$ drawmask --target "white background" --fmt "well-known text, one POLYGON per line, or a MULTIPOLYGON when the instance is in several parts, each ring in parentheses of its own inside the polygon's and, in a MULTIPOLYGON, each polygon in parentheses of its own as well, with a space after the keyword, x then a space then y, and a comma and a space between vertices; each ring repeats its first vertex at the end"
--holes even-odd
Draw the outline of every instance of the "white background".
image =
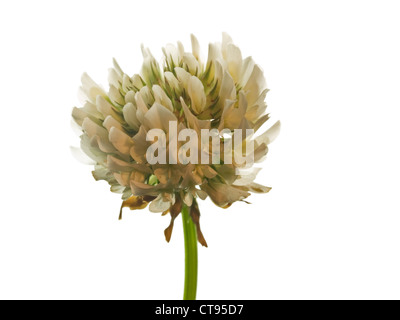
POLYGON ((78 104, 77 93, 81 74, 86 71, 103 86, 107 87, 107 71, 115 56, 126 73, 133 74, 141 69, 140 43, 149 46, 155 56, 162 59, 161 46, 179 40, 190 50, 190 33, 197 34, 205 55, 208 42, 220 41, 221 31, 228 31, 245 56, 251 55, 264 69, 270 91, 267 101, 274 120, 282 120, 282 135, 270 146, 270 153, 258 181, 274 188, 269 194, 251 196, 252 205, 236 204, 228 210, 219 209, 208 201, 201 203, 202 227, 210 248, 200 248, 198 299, 400 299, 400 209, 399 198, 400 78, 399 1, 131 1, 86 1, 1 1, 0 6, 1 174, 0 229, 0 299, 180 299, 182 295, 184 265, 182 229, 178 219, 170 245, 165 242, 163 232, 169 223, 169 218, 143 211, 125 212, 123 221, 118 221, 120 197, 109 192, 106 182, 95 182, 90 173, 91 167, 80 164, 71 156, 69 146, 78 144, 78 137, 70 130, 71 108, 78 104))

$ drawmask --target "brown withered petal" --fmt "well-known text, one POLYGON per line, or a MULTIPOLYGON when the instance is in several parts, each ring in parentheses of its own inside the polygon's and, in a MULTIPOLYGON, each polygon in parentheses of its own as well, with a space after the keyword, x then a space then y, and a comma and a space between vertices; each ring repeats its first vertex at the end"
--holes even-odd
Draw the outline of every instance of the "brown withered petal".
POLYGON ((173 204, 169 210, 171 216, 171 220, 170 225, 166 228, 164 232, 165 236, 167 242, 171 242, 170 241, 172 234, 174 223, 175 219, 178 217, 181 212, 182 208, 182 201, 180 197, 178 195, 174 204, 174 206, 173 204))
POLYGON ((136 210, 143 209, 147 207, 148 203, 155 199, 153 198, 155 197, 145 196, 133 196, 128 199, 124 201, 123 202, 121 206, 119 218, 120 221, 122 218, 122 212, 123 208, 129 207, 131 211, 132 210, 136 210))
POLYGON ((199 223, 200 217, 200 211, 198 205, 196 201, 194 201, 190 209, 190 215, 196 227, 197 231, 198 240, 202 246, 207 247, 208 247, 207 243, 202 233, 200 226, 200 221, 199 223))
POLYGON ((155 196, 145 195, 144 194, 143 199, 144 201, 149 203, 157 198, 155 196))

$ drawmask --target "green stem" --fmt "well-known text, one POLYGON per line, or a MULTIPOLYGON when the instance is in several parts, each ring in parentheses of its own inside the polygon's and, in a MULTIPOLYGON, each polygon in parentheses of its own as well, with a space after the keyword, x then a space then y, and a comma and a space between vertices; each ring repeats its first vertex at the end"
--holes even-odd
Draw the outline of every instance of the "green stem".
POLYGON ((189 212, 191 210, 185 204, 182 209, 183 230, 184 234, 185 246, 185 275, 184 296, 183 300, 196 300, 197 285, 198 265, 197 238, 197 233, 195 225, 193 222, 189 212))

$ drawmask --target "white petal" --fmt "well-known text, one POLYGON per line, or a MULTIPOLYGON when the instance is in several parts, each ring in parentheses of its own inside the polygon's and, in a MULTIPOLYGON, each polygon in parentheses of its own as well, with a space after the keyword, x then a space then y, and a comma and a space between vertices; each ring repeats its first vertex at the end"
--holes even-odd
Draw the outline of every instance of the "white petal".
POLYGON ((187 71, 182 68, 178 67, 176 67, 175 70, 178 80, 180 81, 183 87, 187 90, 189 81, 191 77, 191 74, 187 72, 187 71))
POLYGON ((129 172, 122 172, 120 173, 115 173, 113 174, 118 183, 122 186, 128 187, 129 185, 130 187, 130 181, 131 173, 129 172))
POLYGON ((261 170, 261 168, 252 168, 249 170, 240 170, 240 174, 233 184, 234 185, 239 186, 243 186, 247 185, 255 180, 257 175, 261 170))
POLYGON ((122 186, 118 184, 119 185, 111 185, 110 189, 112 191, 110 192, 121 194, 124 192, 126 187, 122 186))
POLYGON ((104 119, 104 115, 100 112, 98 110, 96 104, 90 102, 86 102, 82 109, 85 112, 93 118, 101 120, 104 119))
POLYGON ((116 59, 114 57, 113 59, 113 65, 117 72, 121 75, 124 73, 118 63, 116 59))
POLYGON ((122 84, 121 89, 126 93, 133 89, 133 85, 131 81, 131 79, 128 75, 124 74, 122 80, 122 84))
POLYGON ((243 61, 243 63, 240 78, 240 83, 243 88, 247 83, 253 71, 254 67, 255 64, 253 59, 250 56, 243 61))
MULTIPOLYGON (((220 124, 218 129, 221 131, 226 128, 229 129, 236 129, 237 127, 230 125, 233 123, 232 122, 228 120, 230 119, 231 115, 230 115, 234 108, 236 101, 234 100, 225 100, 225 104, 223 110, 223 112, 221 116, 220 124)), ((242 120, 240 119, 236 120, 238 121, 242 120)))
POLYGON ((193 201, 194 199, 192 194, 188 192, 187 191, 184 195, 183 200, 185 204, 189 207, 191 207, 193 203, 193 201))
POLYGON ((113 118, 112 116, 107 116, 103 123, 103 127, 105 127, 110 133, 111 128, 114 127, 118 128, 119 130, 123 130, 121 123, 113 118))
POLYGON ((80 108, 74 107, 72 113, 73 121, 74 119, 75 123, 81 127, 83 122, 86 117, 89 115, 80 108))
POLYGON ((96 148, 105 153, 113 153, 117 152, 116 150, 111 143, 107 140, 105 140, 96 135, 91 138, 90 139, 90 145, 92 148, 96 148))
POLYGON ((254 162, 257 163, 264 161, 268 152, 268 147, 266 144, 262 144, 257 147, 255 147, 254 154, 254 162))
POLYGON ((193 55, 189 53, 185 53, 183 57, 183 60, 187 67, 189 71, 192 75, 197 75, 200 70, 200 66, 199 63, 193 55))
POLYGON ((159 184, 155 186, 146 184, 137 181, 131 180, 131 185, 132 193, 137 196, 146 195, 160 196, 160 190, 165 189, 166 186, 162 184, 159 184))
POLYGON ((146 163, 146 152, 150 144, 146 140, 147 132, 143 125, 139 129, 138 133, 132 138, 134 142, 134 144, 130 151, 130 154, 133 159, 138 163, 146 163))
POLYGON ((111 144, 108 139, 108 133, 106 129, 102 127, 101 127, 90 119, 89 118, 85 118, 82 125, 83 130, 84 130, 90 139, 96 138, 95 139, 98 144, 100 149, 105 152, 115 152, 115 149, 111 144))
POLYGON ((170 178, 170 168, 165 166, 161 167, 160 167, 154 170, 154 175, 156 176, 160 183, 165 184, 167 183, 170 178))
POLYGON ((233 41, 229 34, 228 34, 225 32, 223 32, 222 37, 222 43, 221 48, 223 56, 226 60, 227 57, 228 45, 233 43, 233 41))
POLYGON ((191 99, 191 108, 198 114, 205 110, 206 104, 206 96, 204 91, 204 87, 202 83, 197 77, 193 76, 191 76, 191 77, 188 84, 188 93, 191 99))
POLYGON ((153 57, 149 49, 144 47, 143 43, 141 46, 141 49, 143 58, 146 58, 153 57))
POLYGON ((168 109, 173 112, 174 110, 173 106, 171 101, 163 89, 158 85, 153 85, 152 89, 154 94, 155 101, 168 109))
POLYGON ((82 87, 81 88, 85 95, 91 102, 95 102, 98 95, 105 97, 106 95, 103 89, 92 80, 88 75, 89 74, 84 73, 81 79, 82 83, 82 87))
POLYGON ((227 57, 226 59, 229 72, 236 83, 239 83, 241 70, 242 68, 242 57, 240 49, 236 46, 232 44, 229 44, 227 48, 227 57))
POLYGON ((177 66, 179 65, 179 61, 181 60, 178 49, 172 44, 167 44, 165 48, 162 49, 166 59, 170 67, 177 66))
POLYGON ((111 172, 130 172, 135 169, 134 168, 133 164, 126 162, 115 157, 110 155, 108 155, 107 158, 107 166, 111 172))
POLYGON ((196 117, 189 109, 186 104, 183 98, 181 96, 180 100, 187 122, 189 128, 196 130, 198 131, 196 132, 201 132, 201 129, 210 129, 211 125, 211 121, 209 120, 201 120, 196 117))
POLYGON ((200 60, 200 46, 197 38, 192 34, 191 33, 191 37, 192 51, 193 55, 199 62, 200 60))
POLYGON ((151 54, 149 50, 148 49, 144 49, 143 51, 144 59, 142 67, 142 77, 148 86, 156 83, 160 80, 162 80, 161 77, 161 72, 160 67, 158 63, 151 54))
POLYGON ((264 77, 263 72, 259 66, 255 65, 252 72, 250 77, 245 86, 244 89, 247 93, 247 99, 250 106, 252 106, 257 100, 260 95, 266 88, 266 82, 264 77))
POLYGON ((110 155, 108 155, 107 158, 107 165, 110 170, 116 172, 127 172, 136 171, 148 174, 152 172, 151 171, 150 169, 144 165, 133 163, 127 162, 110 155))
POLYGON ((158 103, 154 103, 153 105, 144 116, 143 124, 149 129, 156 128, 164 130, 164 132, 168 132, 169 128, 169 122, 172 121, 177 121, 177 119, 174 114, 163 106, 158 103))
POLYGON ((200 199, 205 200, 207 197, 208 196, 207 193, 202 190, 195 189, 197 190, 195 191, 197 195, 200 199))
POLYGON ((205 165, 201 167, 203 173, 206 178, 211 179, 217 176, 218 174, 211 166, 205 165))
POLYGON ((135 96, 135 99, 137 107, 137 111, 136 116, 139 122, 142 123, 144 119, 145 114, 148 112, 148 108, 145 102, 141 93, 142 92, 138 92, 135 96))
POLYGON ((98 96, 96 100, 96 103, 97 109, 104 117, 111 116, 112 116, 117 119, 120 119, 120 117, 116 112, 114 109, 114 106, 111 104, 101 96, 98 96))
POLYGON ((223 57, 221 51, 220 45, 211 43, 209 45, 208 58, 207 65, 214 61, 218 59, 221 59, 222 61, 223 57))
POLYGON ((126 93, 125 98, 125 103, 136 103, 135 100, 135 96, 136 92, 132 91, 130 91, 126 93))
POLYGON ((153 105, 154 101, 153 95, 150 89, 151 88, 147 86, 143 86, 145 87, 141 88, 139 92, 143 99, 143 100, 147 106, 149 106, 153 105))
POLYGON ((248 123, 247 119, 245 119, 245 116, 247 108, 247 103, 246 98, 243 92, 244 91, 240 91, 239 96, 239 104, 237 108, 235 106, 236 101, 230 100, 225 100, 225 104, 223 113, 221 119, 220 130, 227 128, 232 130, 241 128, 246 129, 248 123))
POLYGON ((260 95, 254 105, 249 105, 249 106, 246 113, 246 118, 250 120, 250 121, 254 123, 255 122, 264 114, 267 107, 265 100, 266 94, 268 93, 269 89, 265 89, 260 95))
POLYGON ((112 85, 116 87, 119 87, 122 82, 122 78, 120 74, 114 69, 109 69, 108 82, 112 85))
POLYGON ((140 90, 143 86, 143 81, 141 77, 139 76, 141 75, 136 74, 131 78, 131 82, 134 87, 135 90, 140 90))
POLYGON ((220 96, 219 104, 221 108, 223 108, 225 104, 225 100, 236 100, 236 87, 234 81, 230 75, 226 70, 223 75, 219 96, 220 96))
POLYGON ((184 47, 182 43, 179 41, 178 40, 177 45, 180 58, 181 57, 183 57, 185 50, 184 52, 184 47))
POLYGON ((150 203, 149 210, 154 213, 163 212, 167 211, 171 206, 171 202, 166 199, 160 194, 157 198, 150 203))
POLYGON ((118 105, 123 106, 125 103, 124 97, 122 96, 120 91, 119 90, 119 89, 112 85, 110 85, 109 92, 109 94, 108 94, 111 101, 118 105))
POLYGON ((97 163, 105 163, 106 159, 106 154, 100 150, 99 151, 98 147, 94 148, 91 145, 91 139, 85 134, 81 136, 81 143, 80 145, 83 152, 97 163))
POLYGON ((249 191, 256 193, 268 193, 271 189, 272 188, 268 187, 252 182, 254 183, 248 184, 250 185, 245 186, 245 190, 246 189, 249 191))
POLYGON ((176 92, 180 92, 181 91, 181 87, 180 87, 178 79, 176 78, 172 72, 167 71, 167 72, 164 73, 164 78, 165 76, 166 81, 171 88, 176 92))
POLYGON ((235 188, 235 187, 224 184, 218 183, 208 183, 201 186, 202 190, 206 191, 214 203, 220 207, 224 207, 233 203, 247 198, 250 194, 246 191, 239 189, 239 187, 235 188))
POLYGON ((219 86, 218 87, 218 91, 221 86, 221 85, 225 70, 221 62, 221 60, 215 60, 214 63, 214 80, 218 82, 219 86))
POLYGON ((253 128, 255 132, 259 130, 262 126, 270 117, 270 115, 268 114, 264 114, 266 115, 261 116, 255 123, 253 128))
POLYGON ((123 111, 124 119, 131 128, 137 131, 139 129, 140 123, 137 118, 137 109, 132 103, 128 103, 124 106, 123 111))
POLYGON ((129 155, 130 154, 130 150, 133 146, 133 142, 132 138, 127 135, 127 134, 115 127, 110 128, 109 136, 109 140, 118 151, 125 155, 129 155))
POLYGON ((132 174, 131 179, 135 181, 144 183, 146 179, 146 177, 148 174, 148 172, 144 171, 143 172, 137 171, 133 171, 132 174))
POLYGON ((264 133, 255 139, 256 146, 257 145, 265 144, 268 145, 274 141, 277 137, 278 136, 280 131, 281 125, 280 121, 277 121, 273 126, 264 133))
POLYGON ((97 165, 96 164, 95 169, 92 173, 96 181, 103 180, 109 181, 111 176, 110 172, 106 166, 101 165, 97 165))

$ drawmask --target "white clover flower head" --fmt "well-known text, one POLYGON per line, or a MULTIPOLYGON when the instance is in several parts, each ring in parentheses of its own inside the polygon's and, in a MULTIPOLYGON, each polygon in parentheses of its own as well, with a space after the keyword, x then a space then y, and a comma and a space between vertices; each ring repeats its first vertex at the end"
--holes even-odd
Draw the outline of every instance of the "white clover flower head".
MULTIPOLYGON (((122 208, 141 209, 148 205, 151 212, 171 213, 171 224, 165 231, 166 240, 170 240, 174 221, 181 211, 183 205, 190 207, 191 216, 197 228, 200 244, 207 246, 199 226, 198 198, 204 200, 209 196, 218 207, 227 208, 237 201, 244 201, 252 192, 266 193, 271 189, 254 182, 260 169, 246 166, 238 161, 235 154, 232 161, 228 161, 226 151, 212 149, 213 144, 207 145, 201 135, 202 130, 213 130, 221 145, 229 139, 223 133, 251 130, 255 133, 269 118, 265 99, 268 91, 262 69, 250 57, 243 59, 240 50, 227 34, 223 34, 222 43, 210 44, 207 60, 202 61, 198 40, 191 35, 192 51, 187 53, 181 43, 163 48, 164 58, 161 66, 147 48, 142 47, 144 60, 141 73, 130 76, 124 73, 115 60, 109 75, 109 91, 105 91, 85 73, 82 78, 82 91, 85 102, 83 108, 73 108, 72 117, 82 130, 81 149, 96 163, 93 175, 96 180, 105 180, 111 185, 111 191, 122 194, 123 203, 122 208), (210 161, 182 163, 181 159, 185 157, 184 141, 175 138, 188 129, 196 132, 199 138, 190 150, 190 154, 199 151, 195 157, 206 154, 210 161), (162 163, 154 163, 146 156, 156 143, 160 144, 161 140, 168 147, 163 157, 166 161, 162 163), (163 138, 151 140, 148 135, 155 130, 163 133, 163 138)), ((247 145, 252 144, 252 159, 256 164, 264 159, 268 151, 268 144, 274 140, 279 131, 281 123, 277 122, 268 130, 255 138, 244 134, 242 140, 234 142, 242 151, 235 150, 230 153, 248 156, 247 145)))

